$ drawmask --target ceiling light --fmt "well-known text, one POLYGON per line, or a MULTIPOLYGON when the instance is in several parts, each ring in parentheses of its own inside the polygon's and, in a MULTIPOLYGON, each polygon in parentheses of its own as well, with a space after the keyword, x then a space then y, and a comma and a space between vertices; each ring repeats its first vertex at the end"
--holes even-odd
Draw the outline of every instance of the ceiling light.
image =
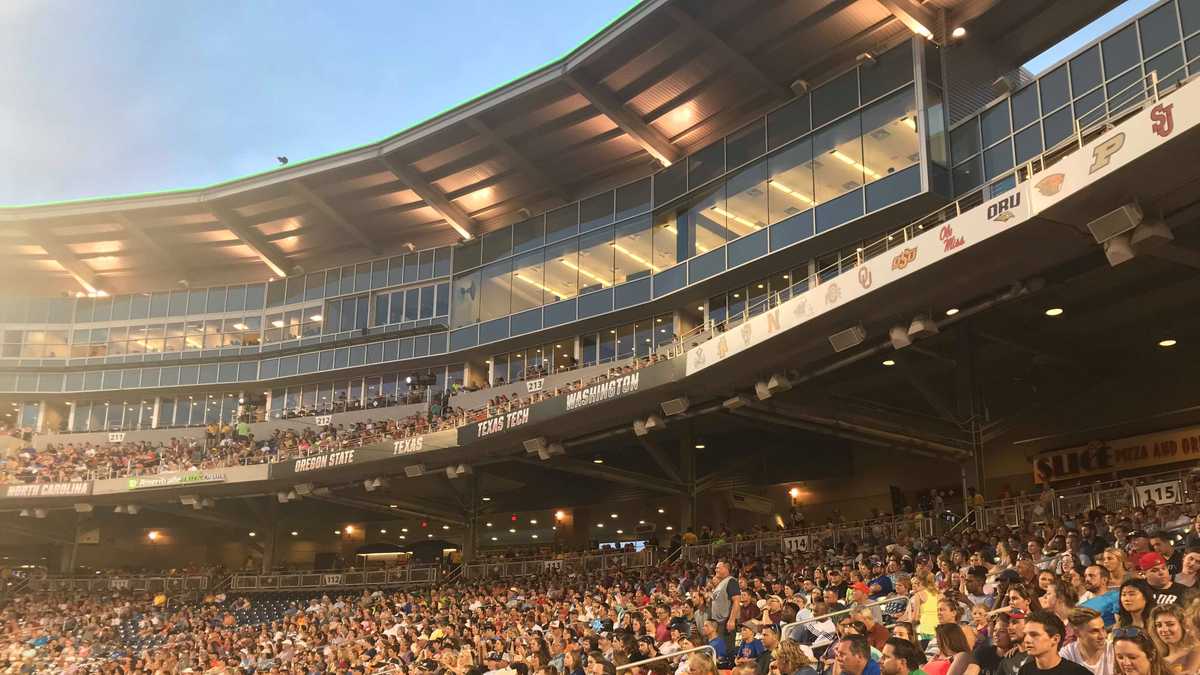
POLYGON ((536 534, 531 534, 531 538, 536 539, 538 538, 538 535, 536 534))
POLYGON ((958 26, 951 31, 951 37, 958 39, 963 38, 966 34, 966 30, 963 26, 958 26))
POLYGON ((380 529, 380 534, 387 534, 387 530, 385 529, 380 529))
POLYGON ((596 464, 603 464, 604 460, 600 458, 595 458, 597 459, 593 459, 593 463, 596 464))
POLYGON ((1160 340, 1157 344, 1159 347, 1168 348, 1176 346, 1177 340, 1170 338, 1160 340))
POLYGON ((292 531, 291 534, 293 536, 298 536, 298 531, 292 531))
POLYGON ((697 310, 703 312, 704 310, 704 306, 702 305, 697 307, 697 310))
POLYGON ((433 534, 431 533, 427 535, 427 538, 433 538, 433 534))
POLYGON ((791 487, 788 492, 789 496, 794 499, 798 497, 800 493, 799 489, 795 487, 791 487))
POLYGON ((443 525, 442 528, 444 530, 449 530, 451 526, 447 525, 443 525))
POLYGON ((535 525, 539 523, 538 522, 536 519, 531 519, 529 523, 535 525))
POLYGON ((516 531, 516 529, 514 528, 510 528, 509 531, 511 533, 515 533, 516 531))
POLYGON ((334 530, 334 534, 336 535, 340 535, 341 534, 341 530, 334 530))
POLYGON ((639 525, 643 525, 645 524, 645 520, 639 520, 638 523, 639 525))
POLYGON ((251 530, 248 534, 249 537, 254 537, 256 536, 256 532, 252 531, 251 530))
POLYGON ((323 316, 320 314, 314 314, 309 317, 310 320, 314 322, 319 322, 323 321, 323 316))
POLYGON ((406 538, 406 535, 402 535, 404 534, 398 536, 398 539, 403 540, 407 539, 406 538))
POLYGON ((486 522, 486 527, 492 527, 493 525, 493 523, 491 522, 486 522))
POLYGON ((147 537, 150 541, 154 541, 158 540, 160 536, 159 532, 155 530, 152 530, 147 533, 147 537))
POLYGON ((394 509, 398 508, 398 505, 396 504, 392 504, 391 503, 390 508, 394 509))
POLYGON ((597 523, 596 527, 597 526, 599 528, 603 528, 604 526, 604 524, 602 523, 597 523))
POLYGON ((615 531, 617 532, 615 533, 620 534, 624 534, 624 531, 620 529, 619 529, 615 531))
POLYGON ((243 323, 236 323, 232 326, 237 330, 245 330, 247 329, 247 325, 243 323))
POLYGON ((663 508, 658 508, 657 511, 659 514, 663 514, 665 513, 665 509, 663 508))
POLYGON ((953 316, 959 313, 960 310, 957 308, 951 308, 946 310, 945 314, 947 315, 945 316, 953 316))
POLYGON ((278 319, 272 321, 272 325, 277 328, 281 328, 285 325, 283 321, 278 319))
POLYGON ((669 525, 664 528, 664 529, 668 531, 674 530, 673 529, 673 527, 669 525))
POLYGON ((490 538, 492 539, 490 540, 494 541, 498 541, 498 537, 494 536, 490 538))
POLYGON ((883 366, 889 367, 894 366, 896 362, 892 359, 887 359, 882 362, 883 366))
POLYGON ((481 500, 485 502, 491 501, 491 499, 492 498, 484 496, 486 497, 482 497, 481 500))
POLYGON ((618 514, 616 513, 611 513, 609 517, 615 519, 618 518, 618 514))
POLYGON ((404 527, 406 528, 402 528, 402 532, 406 533, 408 532, 408 528, 404 527))
POLYGON ((353 526, 349 525, 348 525, 344 527, 344 532, 347 534, 352 534, 354 530, 353 526))
POLYGON ((697 444, 693 447, 696 449, 705 449, 705 444, 700 443, 702 444, 697 444))
POLYGON ((1061 315, 1064 313, 1064 309, 1060 307, 1053 307, 1045 310, 1044 314, 1049 317, 1056 317, 1061 315))

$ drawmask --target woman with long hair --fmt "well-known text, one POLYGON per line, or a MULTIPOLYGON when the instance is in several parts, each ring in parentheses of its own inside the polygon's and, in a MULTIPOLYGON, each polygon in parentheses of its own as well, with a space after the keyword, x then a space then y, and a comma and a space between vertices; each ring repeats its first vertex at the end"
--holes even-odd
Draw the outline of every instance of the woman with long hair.
POLYGON ((785 639, 780 642, 773 652, 773 657, 771 665, 771 669, 781 675, 816 675, 815 662, 795 640, 785 639))
POLYGON ((1037 611, 1041 609, 1040 603, 1037 598, 1029 588, 1023 584, 1015 583, 1009 586, 1006 598, 1009 606, 1015 611, 1020 611, 1027 615, 1033 611, 1037 611))
POLYGON ((910 619, 917 624, 918 638, 927 640, 933 638, 937 624, 937 606, 939 597, 937 588, 930 573, 926 572, 921 574, 914 574, 912 578, 913 593, 910 599, 910 619))
POLYGON ((1144 580, 1136 579, 1130 579, 1120 585, 1119 597, 1118 625, 1122 627, 1136 627, 1148 631, 1151 626, 1149 619, 1150 613, 1155 604, 1150 588, 1144 580))
MULTIPOLYGON (((920 644, 918 635, 914 626, 911 622, 904 621, 896 623, 892 627, 892 636, 906 641, 912 644, 916 653, 919 654, 923 665, 924 661, 924 651, 920 644)), ((909 664, 916 666, 917 664, 909 664)))
POLYGON ((1156 646, 1150 637, 1141 629, 1126 625, 1113 631, 1113 638, 1115 659, 1121 675, 1170 675, 1171 671, 1170 667, 1159 654, 1156 646))
POLYGON ((1200 669, 1200 643, 1189 627, 1184 610, 1178 605, 1171 604, 1156 607, 1150 612, 1151 637, 1161 656, 1175 672, 1191 674, 1200 669))
POLYGON ((941 657, 928 665, 923 669, 930 675, 975 675, 979 675, 980 668, 973 658, 972 649, 968 642, 967 636, 960 624, 956 623, 941 623, 936 628, 937 646, 941 657), (931 668, 940 662, 945 664, 945 668, 931 668))
POLYGON ((1129 577, 1128 562, 1125 553, 1121 549, 1111 547, 1104 550, 1099 559, 1100 564, 1108 570, 1112 580, 1124 580, 1129 577))
POLYGON ((1005 570, 1015 567, 1015 557, 1011 549, 1006 541, 1002 539, 996 544, 996 563, 989 568, 989 576, 994 576, 1005 570))
POLYGON ((1061 579, 1054 578, 1045 586, 1040 602, 1042 609, 1052 612, 1066 623, 1071 612, 1077 603, 1078 597, 1073 588, 1061 579))

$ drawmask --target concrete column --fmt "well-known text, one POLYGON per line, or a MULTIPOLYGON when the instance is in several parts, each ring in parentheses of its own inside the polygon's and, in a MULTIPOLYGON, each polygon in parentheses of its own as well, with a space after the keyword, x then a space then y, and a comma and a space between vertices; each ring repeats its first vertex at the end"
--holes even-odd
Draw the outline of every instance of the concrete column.
POLYGON ((268 521, 264 523, 262 545, 261 572, 265 574, 270 572, 274 566, 277 550, 279 534, 283 528, 279 518, 279 504, 277 500, 271 499, 267 501, 268 521))
POLYGON ((479 535, 480 502, 479 497, 479 473, 473 472, 467 475, 469 502, 466 514, 466 528, 462 550, 464 563, 472 563, 476 559, 479 535))
POLYGON ((966 423, 970 432, 973 455, 972 466, 964 466, 964 496, 966 487, 974 487, 981 492, 984 488, 983 450, 981 440, 982 412, 979 404, 980 398, 979 386, 975 371, 973 337, 971 331, 971 321, 967 320, 958 326, 956 338, 956 360, 957 364, 955 373, 956 401, 956 413, 959 419, 966 423))
POLYGON ((68 575, 74 573, 77 564, 78 554, 78 543, 80 532, 82 528, 80 521, 81 515, 76 513, 76 523, 74 528, 73 541, 69 544, 61 544, 60 549, 59 570, 60 574, 68 575))
POLYGON ((690 429, 680 437, 680 468, 685 487, 680 525, 681 533, 696 527, 696 510, 697 502, 696 479, 696 452, 690 429))

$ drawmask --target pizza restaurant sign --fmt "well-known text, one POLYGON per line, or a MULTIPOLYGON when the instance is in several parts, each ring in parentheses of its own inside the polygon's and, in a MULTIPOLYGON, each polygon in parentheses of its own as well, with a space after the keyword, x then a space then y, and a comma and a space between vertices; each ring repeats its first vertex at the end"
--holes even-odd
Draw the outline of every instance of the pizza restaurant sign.
POLYGON ((1094 441, 1082 446, 1053 451, 1036 456, 1033 461, 1034 478, 1036 482, 1043 483, 1126 470, 1200 459, 1200 426, 1147 434, 1109 441, 1094 441))

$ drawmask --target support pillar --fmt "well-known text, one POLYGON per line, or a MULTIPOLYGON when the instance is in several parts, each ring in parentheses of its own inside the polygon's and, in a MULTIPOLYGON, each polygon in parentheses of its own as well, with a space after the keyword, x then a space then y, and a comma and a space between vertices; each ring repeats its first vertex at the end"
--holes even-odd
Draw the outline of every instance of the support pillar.
POLYGON ((957 417, 964 423, 969 434, 973 458, 971 467, 964 466, 964 499, 966 486, 973 486, 978 491, 982 492, 985 486, 982 440, 982 429, 984 422, 979 395, 971 323, 969 319, 958 326, 956 340, 956 366, 955 377, 957 417))
POLYGON ((697 500, 696 477, 696 452, 693 439, 689 428, 688 432, 681 435, 680 444, 680 470, 684 483, 683 507, 680 521, 681 534, 691 528, 696 528, 696 512, 697 500))
POLYGON ((62 544, 60 548, 59 573, 65 575, 72 575, 76 568, 78 555, 79 539, 82 528, 82 514, 76 514, 76 521, 71 542, 62 544))
POLYGON ((468 485, 468 497, 469 501, 466 516, 466 528, 462 550, 464 563, 472 563, 476 560, 479 534, 480 503, 479 494, 479 474, 474 471, 467 475, 468 485))
POLYGON ((261 573, 266 574, 270 573, 275 565, 280 525, 278 514, 279 506, 278 500, 270 499, 268 503, 268 520, 265 524, 262 544, 261 573))

